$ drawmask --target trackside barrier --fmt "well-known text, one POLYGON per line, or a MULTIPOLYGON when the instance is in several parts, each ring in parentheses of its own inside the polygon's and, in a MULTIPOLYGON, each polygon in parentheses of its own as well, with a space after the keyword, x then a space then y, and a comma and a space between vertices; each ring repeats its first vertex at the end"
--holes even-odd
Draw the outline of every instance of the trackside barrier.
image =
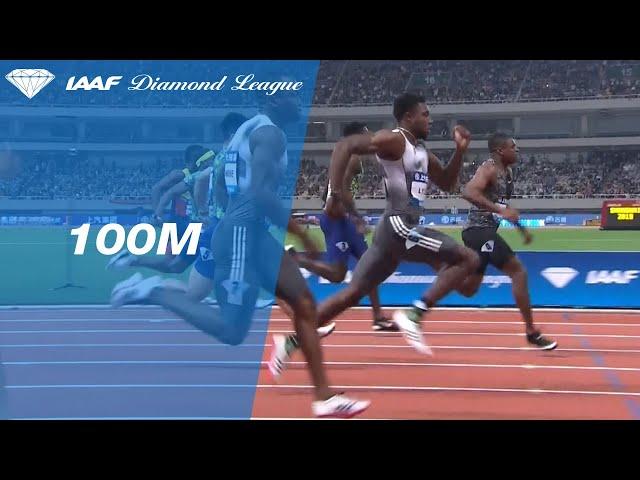
MULTIPOLYGON (((640 252, 520 252, 518 256, 528 271, 532 305, 538 307, 619 308, 640 308, 640 252)), ((380 288, 381 303, 386 306, 407 305, 421 296, 422 292, 435 281, 435 273, 430 267, 418 264, 403 263, 380 288)), ((440 306, 514 306, 510 279, 489 265, 482 285, 474 297, 468 299, 457 293, 451 293, 440 302, 440 306)), ((332 284, 303 270, 317 300, 321 301, 345 286, 332 284)), ((345 283, 350 280, 354 264, 352 259, 345 283)), ((369 300, 366 296, 360 304, 369 306, 369 300)))

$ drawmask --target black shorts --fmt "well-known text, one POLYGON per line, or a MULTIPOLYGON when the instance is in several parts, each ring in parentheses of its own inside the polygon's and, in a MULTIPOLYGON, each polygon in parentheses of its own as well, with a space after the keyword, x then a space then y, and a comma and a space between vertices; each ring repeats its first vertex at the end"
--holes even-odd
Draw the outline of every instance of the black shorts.
POLYGON ((483 275, 489 263, 499 269, 502 269, 506 262, 516 255, 511 248, 502 237, 498 234, 496 229, 492 228, 478 227, 472 227, 462 231, 462 239, 465 245, 479 254, 480 258, 480 266, 476 273, 483 275))

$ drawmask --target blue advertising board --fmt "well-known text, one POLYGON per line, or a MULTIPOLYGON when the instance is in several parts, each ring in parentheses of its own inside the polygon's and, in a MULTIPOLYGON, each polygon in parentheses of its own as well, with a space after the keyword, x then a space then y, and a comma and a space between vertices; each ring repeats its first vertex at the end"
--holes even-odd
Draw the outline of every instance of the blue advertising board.
MULTIPOLYGON (((539 307, 545 306, 599 308, 640 308, 640 252, 522 252, 518 255, 528 271, 532 305, 539 307)), ((408 305, 420 296, 435 280, 435 273, 430 267, 420 264, 402 263, 379 289, 382 305, 408 305)), ((440 302, 439 306, 514 306, 510 278, 489 265, 482 285, 474 297, 467 298, 457 293, 451 293, 440 302)), ((344 285, 332 284, 303 270, 316 298, 321 301, 341 289, 344 285)), ((352 259, 345 283, 349 281, 354 264, 352 259)), ((368 305, 370 300, 366 296, 360 304, 368 305)))

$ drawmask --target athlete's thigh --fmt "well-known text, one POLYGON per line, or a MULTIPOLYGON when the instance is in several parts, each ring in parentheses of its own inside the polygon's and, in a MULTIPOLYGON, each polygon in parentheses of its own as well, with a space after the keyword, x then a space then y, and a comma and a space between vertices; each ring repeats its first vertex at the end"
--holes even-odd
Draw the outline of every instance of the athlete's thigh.
POLYGON ((267 232, 263 232, 260 237, 259 245, 261 261, 258 267, 258 274, 260 282, 260 286, 269 293, 274 293, 277 297, 281 298, 291 305, 295 305, 302 296, 302 294, 308 290, 307 282, 302 275, 299 267, 291 255, 286 254, 282 246, 272 235, 267 232))
POLYGON ((326 251, 326 259, 328 263, 333 264, 337 263, 346 265, 348 261, 350 245, 347 236, 347 223, 346 219, 333 219, 324 214, 321 217, 321 228, 325 239, 326 251))
POLYGON ((201 301, 208 296, 213 288, 213 279, 200 274, 195 267, 191 269, 188 282, 187 293, 188 297, 197 301, 201 301))
POLYGON ((461 258, 464 247, 458 243, 451 237, 439 231, 422 226, 415 226, 407 235, 405 239, 405 250, 401 256, 402 259, 410 262, 430 264, 435 269, 440 269, 445 265, 449 265, 455 263, 461 258))
POLYGON ((514 254, 505 260, 501 267, 498 267, 501 271, 511 276, 517 273, 521 272, 526 271, 526 268, 522 262, 518 258, 515 254, 514 254))
POLYGON ((503 237, 496 232, 495 236, 494 249, 493 255, 491 257, 491 262, 496 268, 501 269, 509 262, 516 257, 515 253, 511 248, 509 244, 505 241, 503 237))
POLYGON ((349 246, 349 253, 357 259, 360 259, 368 248, 368 246, 366 242, 365 235, 359 232, 354 222, 349 220, 348 224, 345 229, 346 233, 346 240, 349 246))
POLYGON ((366 294, 384 282, 390 275, 394 273, 399 264, 399 259, 390 251, 384 249, 383 245, 373 243, 366 251, 359 260, 352 275, 351 284, 357 286, 358 290, 366 294))
POLYGON ((221 221, 213 236, 211 244, 215 263, 214 277, 214 286, 218 302, 222 305, 228 303, 235 305, 248 305, 253 309, 258 294, 260 281, 256 270, 257 256, 262 254, 257 248, 256 228, 245 225, 221 221))
POLYGON ((465 245, 475 251, 480 257, 480 266, 477 273, 484 273, 489 263, 500 269, 512 258, 516 255, 505 240, 492 228, 470 228, 463 231, 462 237, 465 245))
POLYGON ((215 267, 215 263, 213 253, 212 240, 217 224, 217 219, 211 226, 202 232, 198 244, 197 258, 194 264, 194 269, 202 276, 209 280, 213 280, 215 267))

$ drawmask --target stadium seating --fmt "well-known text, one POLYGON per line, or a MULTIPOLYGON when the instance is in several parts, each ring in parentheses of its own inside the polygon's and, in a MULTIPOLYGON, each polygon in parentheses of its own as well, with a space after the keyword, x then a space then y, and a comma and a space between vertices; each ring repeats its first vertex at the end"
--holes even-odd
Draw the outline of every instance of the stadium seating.
MULTIPOLYGON (((640 61, 597 60, 563 61, 556 60, 510 61, 456 61, 442 60, 390 61, 332 61, 321 61, 316 80, 316 87, 313 104, 323 105, 389 104, 397 94, 409 89, 423 92, 430 103, 506 102, 557 99, 627 96, 640 94, 640 61)), ((114 94, 92 97, 92 105, 102 105, 204 107, 212 101, 210 96, 175 95, 171 92, 156 92, 152 95, 140 95, 136 98, 115 92, 114 94)), ((63 89, 46 89, 38 97, 50 105, 68 105, 82 103, 84 96, 68 95, 63 89)), ((129 76, 151 72, 160 77, 172 74, 144 60, 123 65, 120 74, 129 76)), ((202 65, 186 62, 183 67, 184 78, 208 76, 217 77, 227 73, 217 65, 215 71, 202 70, 202 65)), ((75 70, 107 75, 103 61, 81 61, 75 70)), ((0 104, 23 104, 8 90, 1 90, 0 104)), ((249 95, 234 95, 234 104, 240 106, 249 104, 249 95)))

